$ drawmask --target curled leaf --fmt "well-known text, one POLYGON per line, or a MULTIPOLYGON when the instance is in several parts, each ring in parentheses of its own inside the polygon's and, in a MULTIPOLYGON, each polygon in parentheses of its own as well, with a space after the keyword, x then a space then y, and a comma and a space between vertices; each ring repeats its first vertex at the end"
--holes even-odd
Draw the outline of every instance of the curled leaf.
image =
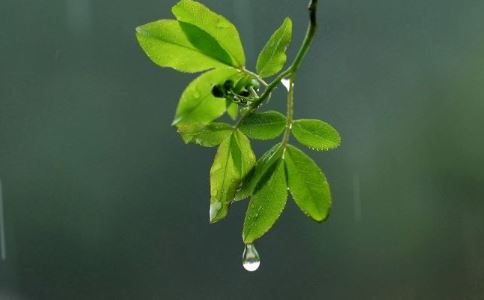
POLYGON ((241 132, 236 130, 220 144, 213 164, 210 171, 210 190, 211 194, 210 205, 210 222, 213 223, 225 218, 228 212, 228 209, 235 196, 236 191, 240 184, 243 177, 246 176, 253 167, 255 163, 255 155, 251 148, 250 142, 246 136, 241 132))
POLYGON ((218 69, 212 70, 201 75, 189 84, 181 96, 177 109, 175 119, 172 124, 178 126, 184 125, 199 124, 207 124, 219 117, 226 111, 226 103, 223 99, 215 97, 212 93, 213 86, 230 78, 237 78, 243 75, 237 70, 229 68, 230 69, 218 69))

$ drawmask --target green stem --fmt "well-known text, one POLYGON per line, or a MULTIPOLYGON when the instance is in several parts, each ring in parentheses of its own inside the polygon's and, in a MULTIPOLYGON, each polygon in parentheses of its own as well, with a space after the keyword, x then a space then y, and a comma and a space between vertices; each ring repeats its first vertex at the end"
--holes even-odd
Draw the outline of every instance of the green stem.
POLYGON ((293 73, 297 72, 304 58, 312 43, 317 27, 316 15, 317 7, 317 0, 311 0, 308 7, 309 13, 309 17, 310 21, 309 24, 304 41, 298 52, 294 61, 290 68, 293 73))
POLYGON ((239 70, 243 71, 242 72, 247 74, 255 78, 256 79, 266 87, 269 85, 264 79, 257 74, 245 68, 243 68, 239 70))
POLYGON ((294 88, 295 74, 293 74, 290 79, 287 100, 287 106, 286 123, 286 127, 283 138, 282 143, 284 148, 286 147, 289 141, 290 134, 291 132, 293 119, 294 111, 294 88))
POLYGON ((274 88, 280 84, 280 81, 286 77, 292 77, 298 70, 302 62, 312 43, 317 27, 316 17, 317 5, 318 0, 311 0, 308 7, 309 13, 309 23, 306 35, 300 48, 292 64, 284 71, 279 74, 272 82, 267 85, 265 90, 263 94, 257 100, 253 102, 250 109, 241 119, 238 123, 244 118, 256 111, 265 100, 269 98, 274 88))

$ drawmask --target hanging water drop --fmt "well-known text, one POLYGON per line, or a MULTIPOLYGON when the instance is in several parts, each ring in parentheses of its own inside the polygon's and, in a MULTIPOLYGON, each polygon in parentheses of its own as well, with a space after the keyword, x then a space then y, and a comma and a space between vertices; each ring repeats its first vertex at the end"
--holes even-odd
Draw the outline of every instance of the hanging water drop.
POLYGON ((242 258, 242 262, 244 269, 250 272, 256 271, 259 268, 260 264, 260 258, 258 253, 254 245, 252 244, 247 244, 245 247, 242 258))
POLYGON ((290 89, 291 80, 287 78, 283 78, 282 80, 281 78, 281 82, 288 92, 290 89))

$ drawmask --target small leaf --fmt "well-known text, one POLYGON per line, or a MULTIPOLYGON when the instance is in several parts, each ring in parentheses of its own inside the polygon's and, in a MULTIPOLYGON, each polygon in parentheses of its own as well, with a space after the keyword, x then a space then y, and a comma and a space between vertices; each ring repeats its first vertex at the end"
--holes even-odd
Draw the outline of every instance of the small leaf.
POLYGON ((238 115, 238 110, 239 108, 237 104, 236 103, 229 100, 226 100, 226 109, 229 116, 232 120, 236 120, 238 115))
POLYGON ((257 60, 256 69, 259 75, 263 77, 269 77, 275 74, 281 70, 285 64, 287 57, 285 52, 291 40, 292 36, 292 22, 290 18, 286 18, 280 28, 276 30, 262 50, 257 60))
POLYGON ((273 166, 264 176, 265 178, 259 182, 257 190, 251 199, 245 216, 243 232, 243 242, 247 244, 253 243, 257 239, 263 236, 274 224, 284 209, 287 199, 287 187, 284 169, 284 165, 280 159, 273 166))
POLYGON ((273 165, 277 161, 281 158, 283 152, 282 150, 281 143, 278 143, 265 153, 261 156, 256 165, 243 179, 242 184, 235 197, 236 201, 245 199, 249 197, 253 194, 256 189, 257 185, 261 179, 266 173, 273 165))
POLYGON ((258 113, 254 113, 249 116, 242 121, 239 127, 241 131, 245 133, 249 137, 255 139, 266 140, 275 138, 281 134, 284 130, 286 125, 286 120, 285 116, 278 112, 274 111, 267 111, 269 112, 258 113))
POLYGON ((190 0, 182 0, 171 9, 178 21, 191 24, 202 30, 215 39, 221 47, 223 49, 232 57, 232 66, 243 67, 245 64, 245 56, 239 34, 235 26, 228 20, 224 17, 215 13, 202 4, 198 2, 190 0))
POLYGON ((237 70, 231 69, 215 69, 201 75, 189 84, 183 93, 179 102, 173 124, 177 126, 189 124, 189 125, 201 123, 206 124, 211 122, 222 115, 226 109, 226 103, 224 99, 214 97, 212 93, 213 86, 222 82, 229 78, 236 78, 242 75, 237 70))
POLYGON ((313 160, 300 150, 293 146, 288 145, 284 158, 286 169, 289 189, 294 200, 300 209, 307 215, 318 222, 324 221, 328 216, 331 206, 331 197, 330 188, 326 178, 321 170, 313 160))
POLYGON ((255 163, 255 155, 251 149, 250 142, 247 137, 237 130, 221 143, 216 154, 214 162, 210 171, 210 189, 211 193, 210 206, 210 222, 213 223, 222 219, 227 215, 230 204, 234 198, 237 189, 240 184, 242 179, 253 167, 255 163))
POLYGON ((224 123, 215 122, 205 125, 201 124, 191 125, 183 125, 177 128, 185 144, 192 143, 198 144, 206 147, 213 147, 218 145, 230 135, 233 131, 233 127, 228 124, 224 123))
POLYGON ((314 150, 328 150, 333 149, 339 146, 341 142, 340 134, 329 124, 320 120, 310 119, 301 119, 293 122, 292 131, 293 135, 299 142, 308 147, 314 150))
POLYGON ((240 175, 239 186, 241 180, 252 170, 255 165, 256 161, 256 157, 253 151, 251 146, 250 141, 240 130, 236 130, 234 134, 237 144, 237 149, 240 150, 240 159, 234 154, 236 165, 240 171, 240 175))
MULTIPOLYGON (((143 25, 136 28, 136 36, 139 43, 142 48, 147 55, 153 62, 162 67, 170 67, 176 70, 184 72, 195 73, 214 68, 227 67, 227 59, 222 55, 220 51, 215 50, 215 45, 213 51, 203 51, 194 46, 187 37, 185 32, 188 27, 184 31, 180 23, 175 20, 161 20, 143 25)), ((199 37, 208 39, 207 34, 199 37)))

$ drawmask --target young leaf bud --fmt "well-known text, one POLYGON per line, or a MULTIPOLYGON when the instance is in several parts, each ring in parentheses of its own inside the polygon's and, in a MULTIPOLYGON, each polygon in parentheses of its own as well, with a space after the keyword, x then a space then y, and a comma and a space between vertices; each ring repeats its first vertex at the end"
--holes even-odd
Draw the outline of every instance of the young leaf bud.
POLYGON ((234 82, 231 80, 226 80, 223 86, 223 89, 224 87, 225 91, 229 91, 233 89, 234 87, 234 82))
POLYGON ((220 85, 215 85, 212 89, 212 95, 215 97, 219 98, 223 98, 225 95, 225 93, 223 87, 220 85))
POLYGON ((260 88, 260 84, 258 80, 254 79, 252 79, 250 83, 251 86, 256 90, 258 90, 260 88))

